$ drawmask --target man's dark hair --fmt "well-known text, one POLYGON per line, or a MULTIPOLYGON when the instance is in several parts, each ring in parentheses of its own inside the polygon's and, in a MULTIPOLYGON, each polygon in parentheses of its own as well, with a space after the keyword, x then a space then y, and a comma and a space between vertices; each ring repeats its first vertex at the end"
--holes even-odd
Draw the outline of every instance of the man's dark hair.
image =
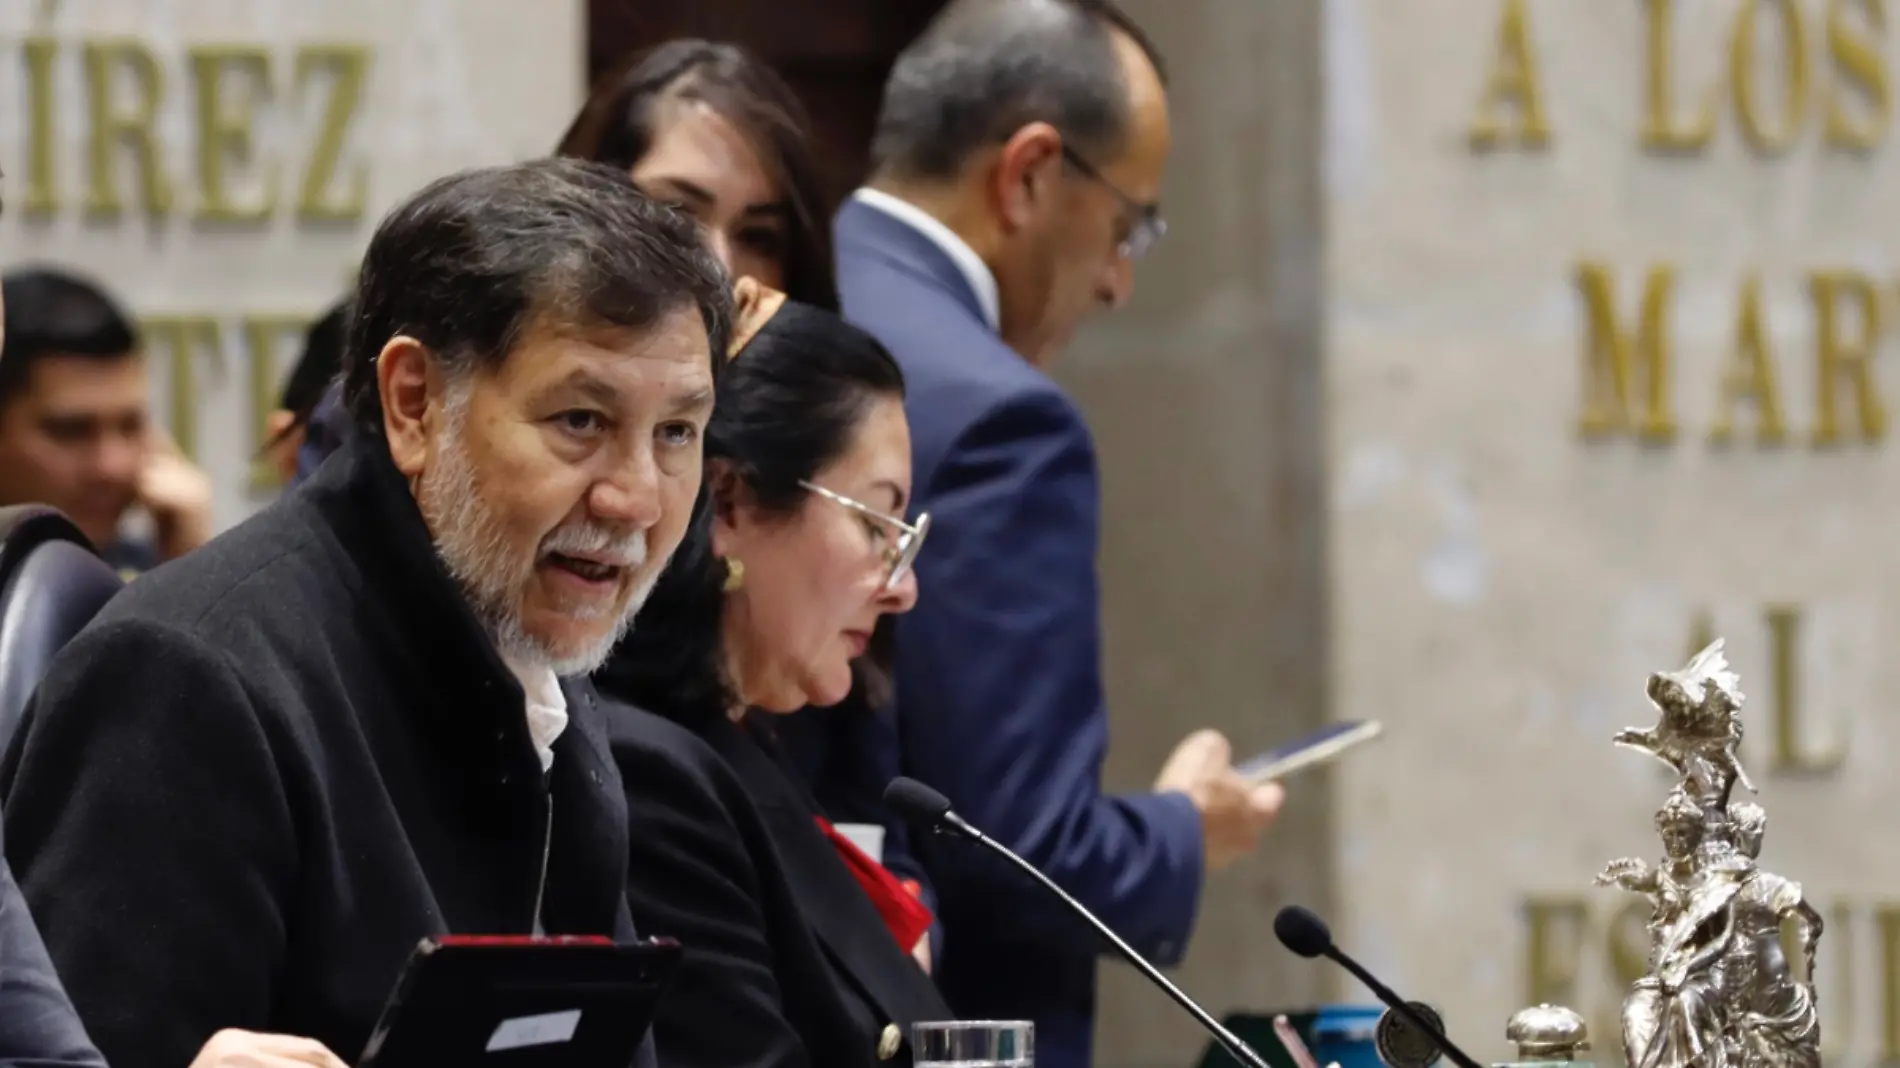
MULTIPOLYGON (((874 399, 902 399, 906 385, 897 363, 872 336, 824 310, 788 301, 733 360, 718 385, 715 407, 705 435, 705 459, 727 461, 750 492, 754 503, 770 515, 790 517, 812 497, 800 482, 812 480, 849 450, 874 399)), ((640 611, 639 620, 595 678, 604 691, 654 713, 685 722, 725 715, 737 699, 727 678, 722 626, 726 564, 712 549, 712 490, 710 478, 703 484, 686 536, 640 611)), ((888 668, 888 640, 874 649, 871 664, 857 664, 859 678, 880 686, 888 668)))
POLYGON ((873 169, 878 174, 902 179, 949 180, 980 149, 1003 142, 1024 125, 1039 121, 1051 124, 1085 157, 1103 162, 1116 156, 1124 145, 1130 123, 1128 85, 1112 41, 1118 31, 1136 43, 1166 85, 1165 67, 1155 47, 1126 14, 1107 0, 954 0, 898 58, 887 81, 872 146, 873 169))
POLYGON ((798 97, 771 67, 748 50, 733 44, 690 38, 670 41, 630 56, 600 80, 563 137, 556 153, 633 170, 662 135, 663 104, 692 101, 709 107, 739 131, 782 190, 790 209, 781 288, 790 299, 835 311, 840 308, 829 222, 835 207, 813 152, 810 120, 798 97))
POLYGON ((0 405, 11 401, 24 389, 34 364, 48 356, 71 356, 108 361, 124 360, 134 356, 140 344, 133 321, 97 283, 51 266, 10 271, 0 278, 0 298, 5 301, 4 348, 0 350, 0 405))
POLYGON ((717 375, 727 342, 731 302, 729 277, 703 243, 694 220, 642 195, 624 171, 591 162, 558 158, 465 171, 433 182, 385 218, 372 238, 359 272, 345 344, 345 402, 356 424, 380 436, 383 427, 375 361, 388 340, 402 334, 423 343, 452 373, 499 365, 536 322, 577 329, 614 328, 644 330, 682 309, 696 309, 709 337, 712 370, 717 375))

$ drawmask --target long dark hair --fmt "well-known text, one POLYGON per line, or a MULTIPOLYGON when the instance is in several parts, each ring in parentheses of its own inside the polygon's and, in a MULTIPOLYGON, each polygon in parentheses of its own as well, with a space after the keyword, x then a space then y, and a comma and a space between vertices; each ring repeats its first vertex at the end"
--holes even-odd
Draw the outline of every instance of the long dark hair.
MULTIPOLYGON (((725 460, 762 510, 787 516, 810 497, 799 481, 810 480, 847 451, 874 399, 904 397, 904 380, 896 362, 876 340, 828 311, 788 301, 723 370, 704 446, 706 461, 725 460)), ((604 691, 655 713, 682 720, 725 715, 739 700, 727 675, 721 625, 725 602, 726 565, 712 550, 713 494, 709 478, 700 493, 685 537, 636 619, 633 629, 594 678, 604 691)))
POLYGON ((840 309, 829 226, 832 205, 812 151, 810 120, 795 94, 770 67, 740 46, 690 38, 671 41, 632 56, 599 81, 555 151, 631 170, 649 153, 660 131, 655 127, 659 103, 685 99, 705 103, 742 132, 782 187, 790 209, 782 289, 791 299, 833 312, 840 309))

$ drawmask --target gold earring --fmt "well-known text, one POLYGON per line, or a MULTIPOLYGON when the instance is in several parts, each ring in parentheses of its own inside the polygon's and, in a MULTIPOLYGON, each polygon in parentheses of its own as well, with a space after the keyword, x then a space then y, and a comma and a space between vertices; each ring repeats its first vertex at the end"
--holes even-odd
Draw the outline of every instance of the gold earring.
POLYGON ((727 572, 723 587, 724 592, 731 593, 743 587, 745 569, 742 561, 732 557, 726 557, 725 562, 727 572))

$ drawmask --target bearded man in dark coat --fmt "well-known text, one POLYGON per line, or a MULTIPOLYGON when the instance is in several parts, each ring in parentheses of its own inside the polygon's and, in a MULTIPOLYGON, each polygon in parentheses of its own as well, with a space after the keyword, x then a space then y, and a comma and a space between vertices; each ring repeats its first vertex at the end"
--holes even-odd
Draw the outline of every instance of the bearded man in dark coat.
POLYGON ((297 491, 208 545, 136 581, 57 657, 0 769, 6 849, 59 972, 93 1039, 115 1068, 177 1068, 223 1027, 309 1036, 354 1061, 408 955, 424 935, 537 933, 635 937, 624 902, 628 830, 622 789, 585 676, 604 660, 680 540, 700 484, 700 436, 713 400, 714 353, 724 353, 729 283, 688 219, 642 197, 623 172, 585 163, 549 160, 461 173, 432 184, 386 217, 370 243, 352 300, 344 369, 352 441, 297 491))

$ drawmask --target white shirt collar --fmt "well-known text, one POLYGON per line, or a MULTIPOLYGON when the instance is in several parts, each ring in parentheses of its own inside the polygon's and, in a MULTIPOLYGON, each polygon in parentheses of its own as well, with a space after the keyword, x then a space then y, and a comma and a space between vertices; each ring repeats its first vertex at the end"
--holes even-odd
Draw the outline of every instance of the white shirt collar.
POLYGON ((993 273, 969 245, 945 224, 916 206, 888 193, 863 186, 853 193, 854 200, 888 215, 916 230, 941 249, 964 277, 976 297, 984 319, 992 331, 1000 331, 1000 298, 998 284, 993 273))
POLYGON ((569 715, 565 696, 553 671, 545 666, 532 668, 521 665, 508 658, 503 659, 524 690, 526 722, 537 754, 545 772, 551 768, 553 757, 552 745, 568 725, 569 715))

